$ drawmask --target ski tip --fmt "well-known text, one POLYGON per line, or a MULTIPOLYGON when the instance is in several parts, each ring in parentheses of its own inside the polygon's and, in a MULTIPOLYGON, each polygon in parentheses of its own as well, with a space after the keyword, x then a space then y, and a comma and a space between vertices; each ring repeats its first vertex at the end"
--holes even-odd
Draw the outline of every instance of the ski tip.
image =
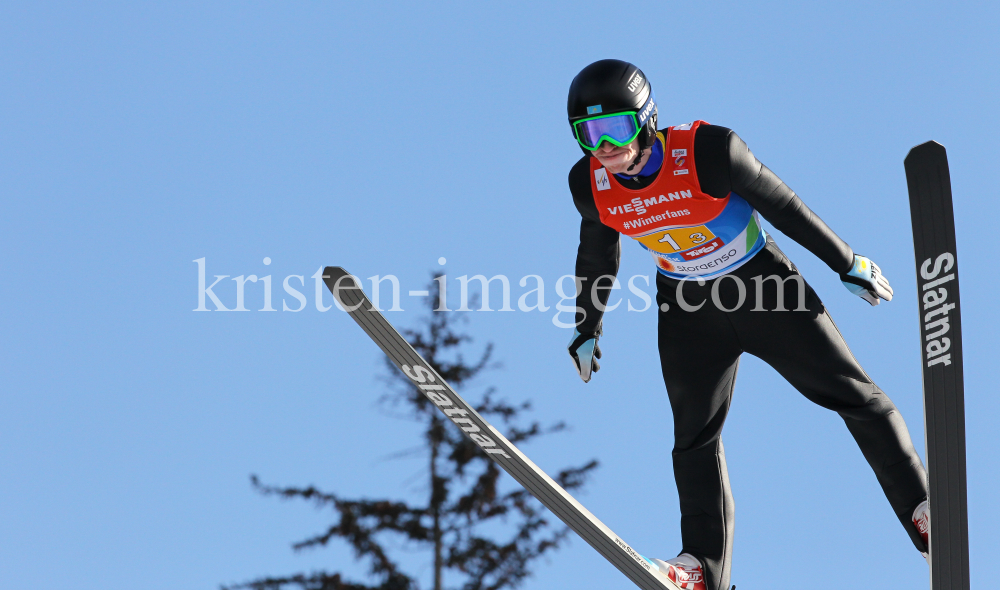
POLYGON ((909 152, 905 160, 909 160, 912 158, 921 156, 927 154, 934 154, 938 153, 942 154, 946 154, 946 150, 943 145, 933 140, 931 140, 913 147, 909 152))
POLYGON ((342 267, 338 266, 328 266, 324 269, 322 277, 329 290, 333 292, 340 282, 339 288, 359 288, 356 280, 342 282, 343 277, 351 277, 353 276, 342 267))

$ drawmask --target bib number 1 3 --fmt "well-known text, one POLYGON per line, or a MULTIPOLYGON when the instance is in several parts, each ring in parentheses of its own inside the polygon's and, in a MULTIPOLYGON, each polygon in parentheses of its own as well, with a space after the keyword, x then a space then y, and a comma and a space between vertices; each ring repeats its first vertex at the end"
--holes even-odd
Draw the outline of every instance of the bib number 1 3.
POLYGON ((701 244, 709 240, 710 232, 705 228, 687 228, 683 230, 674 230, 665 232, 658 242, 667 244, 677 251, 684 250, 701 244), (691 231, 691 229, 702 229, 705 231, 691 231))

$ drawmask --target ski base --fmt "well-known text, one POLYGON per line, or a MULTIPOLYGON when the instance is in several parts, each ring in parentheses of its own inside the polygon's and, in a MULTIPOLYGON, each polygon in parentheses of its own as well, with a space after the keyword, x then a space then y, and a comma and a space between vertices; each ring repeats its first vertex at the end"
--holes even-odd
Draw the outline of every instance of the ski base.
POLYGON ((967 498, 964 389, 958 266, 951 186, 946 150, 941 144, 931 141, 912 148, 904 161, 909 194, 916 263, 919 310, 930 513, 930 557, 932 590, 966 590, 970 589, 967 498))
POLYGON ((361 288, 356 278, 340 267, 325 267, 323 279, 336 300, 419 390, 501 467, 567 525, 640 588, 644 590, 677 590, 676 586, 664 576, 656 565, 645 559, 585 508, 485 420, 441 378, 372 304, 361 288))

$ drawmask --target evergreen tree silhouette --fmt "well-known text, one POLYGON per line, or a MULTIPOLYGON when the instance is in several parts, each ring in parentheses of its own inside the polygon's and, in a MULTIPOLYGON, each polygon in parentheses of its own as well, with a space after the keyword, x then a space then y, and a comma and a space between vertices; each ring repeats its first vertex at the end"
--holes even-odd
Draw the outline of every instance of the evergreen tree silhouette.
MULTIPOLYGON (((334 512, 335 521, 322 533, 293 544, 295 550, 326 546, 334 538, 350 543, 356 559, 367 563, 371 581, 349 581, 338 572, 323 571, 279 577, 266 577, 221 588, 227 590, 420 590, 416 575, 404 572, 386 548, 393 539, 430 550, 432 569, 432 590, 446 590, 444 577, 461 582, 454 590, 498 590, 519 587, 531 573, 529 567, 534 560, 559 547, 570 531, 519 485, 511 492, 500 491, 503 478, 510 477, 450 421, 385 358, 391 392, 380 398, 384 405, 405 409, 404 415, 424 425, 421 448, 427 456, 429 495, 420 505, 392 499, 349 499, 311 487, 281 487, 262 484, 256 475, 250 476, 253 487, 262 494, 309 501, 334 512)), ((438 297, 439 281, 431 280, 427 301, 431 310, 420 330, 404 330, 404 335, 430 366, 457 390, 491 366, 493 347, 489 343, 473 364, 466 361, 462 352, 472 337, 456 330, 456 324, 468 316, 433 309, 438 297)), ((562 422, 543 428, 537 421, 523 427, 518 425, 523 414, 530 409, 530 402, 513 405, 495 397, 494 388, 487 388, 474 408, 516 445, 567 428, 562 422)), ((554 478, 567 491, 578 490, 598 462, 594 459, 584 465, 561 470, 554 478)))

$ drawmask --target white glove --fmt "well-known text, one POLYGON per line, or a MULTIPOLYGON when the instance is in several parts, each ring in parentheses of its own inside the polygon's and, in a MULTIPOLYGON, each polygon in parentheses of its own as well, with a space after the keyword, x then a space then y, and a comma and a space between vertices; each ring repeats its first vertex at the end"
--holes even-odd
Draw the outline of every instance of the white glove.
POLYGON ((590 381, 592 373, 599 371, 600 366, 597 361, 601 356, 601 351, 597 343, 601 333, 599 329, 596 333, 585 333, 581 334, 578 330, 574 330, 574 334, 568 346, 568 351, 581 378, 585 383, 590 381))
POLYGON ((881 299, 891 301, 893 293, 888 281, 882 274, 880 268, 868 258, 855 254, 853 266, 849 272, 839 275, 846 288, 866 301, 873 306, 878 305, 881 299))

